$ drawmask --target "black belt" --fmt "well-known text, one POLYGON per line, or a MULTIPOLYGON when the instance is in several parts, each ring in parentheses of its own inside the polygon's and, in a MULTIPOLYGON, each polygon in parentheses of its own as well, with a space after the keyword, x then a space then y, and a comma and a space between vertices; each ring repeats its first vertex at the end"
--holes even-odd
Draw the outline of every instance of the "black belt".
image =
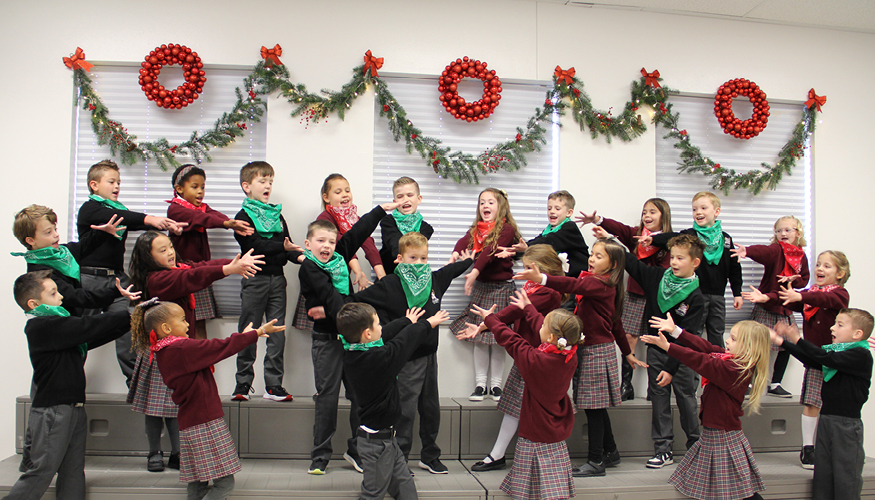
POLYGON ((84 274, 96 276, 115 276, 122 273, 112 269, 96 267, 91 267, 81 266, 80 269, 80 274, 84 274))
POLYGON ((395 434, 395 430, 392 428, 381 430, 377 432, 373 433, 368 432, 363 429, 359 428, 357 430, 357 436, 370 439, 378 439, 383 440, 392 438, 395 434))
POLYGON ((313 340, 328 341, 338 340, 338 334, 318 333, 315 332, 311 334, 313 340))

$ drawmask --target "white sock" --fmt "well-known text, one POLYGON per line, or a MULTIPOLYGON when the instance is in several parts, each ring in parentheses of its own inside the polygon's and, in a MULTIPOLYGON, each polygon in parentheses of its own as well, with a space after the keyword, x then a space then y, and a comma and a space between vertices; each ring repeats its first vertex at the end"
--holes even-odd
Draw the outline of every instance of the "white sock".
POLYGON ((814 446, 816 429, 818 418, 804 415, 802 415, 801 420, 803 446, 814 446))
POLYGON ((774 389, 778 388, 781 384, 779 383, 770 383, 770 389, 774 390, 774 389))
POLYGON ((475 386, 482 387, 489 389, 486 384, 487 380, 487 374, 490 360, 489 357, 489 345, 480 343, 474 343, 473 356, 475 379, 475 386))
POLYGON ((503 373, 506 356, 505 350, 500 345, 493 345, 491 350, 490 359, 490 376, 491 384, 489 389, 502 386, 503 373))
MULTIPOLYGON (((500 459, 506 455, 506 450, 517 430, 519 425, 519 419, 509 415, 505 415, 504 414, 499 433, 493 448, 490 454, 496 460, 500 459)), ((488 456, 484 460, 485 463, 491 463, 492 461, 488 456)))

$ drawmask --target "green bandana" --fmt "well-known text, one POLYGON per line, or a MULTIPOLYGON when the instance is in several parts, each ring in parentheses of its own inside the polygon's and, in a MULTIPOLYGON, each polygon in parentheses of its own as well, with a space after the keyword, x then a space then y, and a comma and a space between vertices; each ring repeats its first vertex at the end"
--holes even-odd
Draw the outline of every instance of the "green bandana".
POLYGON ((704 253, 706 260, 709 264, 717 264, 721 259, 724 249, 724 239, 721 221, 717 220, 711 227, 703 228, 695 224, 694 227, 699 237, 706 246, 704 253))
POLYGON ((423 218, 420 212, 417 211, 411 214, 402 214, 397 208, 391 214, 395 220, 400 232, 404 234, 411 232, 419 232, 423 218))
MULTIPOLYGON (((860 348, 869 349, 868 341, 864 340, 851 343, 826 344, 821 347, 828 352, 841 352, 853 348, 860 348)), ((824 382, 828 382, 837 372, 837 369, 823 365, 822 368, 824 378, 824 382)))
POLYGON ((399 263, 393 272, 400 277, 401 284, 406 297, 408 308, 417 307, 423 307, 428 301, 432 287, 432 272, 428 264, 424 263, 417 264, 405 263, 399 263))
POLYGON ((555 226, 552 226, 548 224, 546 228, 542 231, 541 236, 546 236, 559 230, 564 224, 571 219, 565 218, 555 226))
POLYGON ((28 264, 36 264, 48 266, 56 270, 62 274, 78 281, 80 278, 80 270, 79 265, 67 247, 62 245, 57 249, 51 247, 47 247, 22 253, 18 252, 12 252, 11 255, 16 256, 23 256, 28 264))
MULTIPOLYGON (((89 195, 89 199, 96 201, 109 208, 127 211, 127 207, 121 203, 117 201, 113 201, 94 194, 89 195)), ((117 228, 116 233, 116 237, 121 240, 127 228, 122 226, 117 228)))
POLYGON ((699 281, 698 276, 694 275, 690 278, 679 278, 675 276, 671 269, 666 269, 660 282, 657 297, 657 302, 661 312, 665 313, 688 297, 691 293, 699 287, 699 281))
POLYGON ((351 344, 347 342, 345 338, 341 334, 337 337, 339 337, 342 343, 344 350, 349 351, 366 351, 372 348, 382 347, 384 344, 382 338, 376 340, 372 342, 366 343, 357 343, 351 344))
POLYGON ((282 224, 280 218, 282 208, 282 204, 270 204, 261 202, 247 197, 243 202, 242 209, 249 215, 253 222, 256 231, 261 237, 269 238, 275 233, 282 232, 282 224))
MULTIPOLYGON (((71 316, 69 312, 61 306, 51 306, 44 304, 43 303, 25 314, 35 317, 54 316, 67 317, 71 316)), ((88 350, 87 343, 83 343, 77 346, 81 356, 85 358, 88 350)))
POLYGON ((350 281, 349 270, 346 261, 338 253, 334 253, 331 259, 327 263, 323 263, 316 258, 310 250, 304 250, 305 257, 314 262, 317 266, 330 274, 334 288, 343 295, 350 295, 350 281))

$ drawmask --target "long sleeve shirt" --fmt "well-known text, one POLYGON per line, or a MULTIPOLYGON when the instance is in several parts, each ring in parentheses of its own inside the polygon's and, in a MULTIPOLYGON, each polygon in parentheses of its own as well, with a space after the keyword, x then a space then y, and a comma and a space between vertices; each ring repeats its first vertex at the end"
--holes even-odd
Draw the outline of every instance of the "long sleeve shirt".
MULTIPOLYGON (((700 279, 700 288, 703 294, 724 296, 727 282, 728 280, 733 297, 740 297, 742 289, 742 269, 737 257, 732 257, 730 251, 735 248, 732 237, 724 231, 724 249, 720 260, 715 264, 711 264, 703 257, 696 273, 700 279)), ((663 233, 653 237, 653 245, 661 248, 665 248, 669 240, 679 233, 663 233)), ((698 234, 694 228, 682 230, 679 234, 689 234, 698 238, 698 234)))
MULTIPOLYGON (((535 347, 537 347, 541 344, 540 333, 540 324, 537 329, 533 329, 534 325, 524 320, 525 318, 525 311, 514 305, 510 305, 495 313, 502 324, 513 325, 513 330, 525 340, 535 347)), ((534 307, 541 315, 545 316, 553 310, 561 307, 561 294, 555 290, 547 287, 541 287, 528 295, 528 297, 534 307)))
MULTIPOLYGON (((752 260, 763 265, 763 276, 758 289, 765 294, 778 291, 782 288, 778 278, 785 266, 785 257, 781 246, 777 242, 769 245, 753 245, 746 247, 746 256, 752 260)), ((807 257, 803 253, 801 261, 800 277, 791 283, 792 288, 802 288, 806 286, 810 277, 807 257)), ((792 313, 792 309, 785 307, 779 303, 766 303, 761 306, 769 311, 787 316, 792 313)))
MULTIPOLYGON (((265 238, 256 232, 246 237, 235 232, 234 236, 241 248, 241 255, 252 249, 254 255, 264 255, 263 260, 265 264, 258 266, 262 269, 257 274, 277 276, 283 275, 283 268, 288 261, 298 264, 298 258, 303 253, 296 251, 286 251, 284 245, 285 238, 289 238, 289 231, 285 219, 280 215, 282 228, 281 232, 272 233, 270 238, 265 238)), ((247 222, 251 227, 255 227, 253 222, 245 210, 241 210, 236 214, 235 219, 247 222)))
MULTIPOLYGON (((62 306, 74 316, 81 316, 85 309, 101 309, 108 306, 121 295, 116 287, 105 287, 93 290, 87 290, 82 288, 80 280, 65 275, 50 266, 41 264, 27 263, 27 272, 51 270, 51 279, 56 283, 58 291, 63 297, 62 306)), ((68 248, 75 259, 79 261, 80 257, 78 244, 69 243, 64 245, 68 248)))
MULTIPOLYGON (((637 241, 634 237, 640 235, 639 228, 628 226, 612 219, 607 218, 603 218, 599 225, 609 233, 613 235, 624 245, 631 250, 637 248, 637 241)), ((670 252, 666 249, 662 248, 654 254, 644 259, 638 259, 645 264, 651 266, 666 268, 670 267, 670 252)), ((639 283, 630 277, 627 283, 627 292, 639 295, 644 295, 644 292, 639 283)), ((637 254, 633 254, 637 260, 637 254)))
MULTIPOLYGON (((399 240, 403 235, 399 229, 396 221, 393 215, 388 213, 380 222, 382 246, 379 252, 382 264, 387 275, 391 275, 396 267, 395 260, 399 253, 399 240)), ((434 232, 434 228, 423 219, 418 232, 428 239, 430 239, 434 232)))
POLYGON ((578 227, 574 222, 569 220, 562 224, 559 229, 546 235, 540 235, 527 241, 528 246, 539 244, 547 244, 553 247, 557 253, 566 253, 569 269, 566 275, 575 278, 579 276, 581 271, 585 271, 588 266, 589 253, 588 248, 578 227))
MULTIPOLYGON (((364 252, 367 260, 372 267, 379 265, 382 265, 382 259, 373 239, 369 233, 368 237, 363 241, 360 247, 364 252)), ((325 210, 317 218, 317 220, 326 220, 333 223, 338 229, 338 236, 341 236, 340 229, 331 213, 325 210)), ((352 258, 357 258, 354 254, 352 258)), ((373 228, 370 232, 373 233, 373 228)))
MULTIPOLYGON (((484 248, 475 257, 474 269, 478 269, 479 273, 477 280, 483 282, 492 282, 505 281, 511 279, 513 275, 512 269, 513 265, 513 258, 497 258, 495 248, 484 248)), ((509 224, 505 224, 502 229, 496 242, 495 247, 501 246, 505 247, 512 246, 515 242, 515 229, 509 224)), ((471 241, 470 232, 466 232, 464 236, 457 242, 453 250, 455 252, 461 252, 469 248, 471 241)))
POLYGON ((108 268, 122 273, 124 269, 125 242, 130 231, 137 231, 151 229, 144 223, 146 214, 125 210, 117 210, 106 206, 97 201, 88 199, 80 208, 77 218, 77 228, 80 240, 88 238, 94 238, 89 246, 91 251, 83 252, 80 261, 80 266, 108 268), (120 239, 105 232, 91 229, 90 225, 104 225, 114 216, 123 217, 122 225, 127 228, 120 239))
POLYGON ((205 212, 184 207, 176 203, 170 203, 167 210, 167 217, 178 222, 185 222, 189 225, 182 228, 183 232, 179 236, 171 233, 169 237, 179 257, 184 260, 195 262, 211 260, 211 252, 206 229, 219 228, 224 228, 224 222, 230 219, 227 216, 203 204, 206 208, 205 212))
POLYGON ((151 272, 147 279, 149 297, 157 297, 163 301, 171 301, 180 305, 185 313, 186 321, 191 325, 195 324, 195 310, 190 304, 190 295, 206 288, 214 282, 225 277, 223 266, 232 262, 226 258, 209 261, 192 263, 190 269, 175 268, 151 272))
MULTIPOLYGON (((804 290, 800 292, 802 297, 801 301, 789 304, 785 307, 793 311, 803 312, 805 304, 819 308, 809 320, 803 319, 803 335, 805 339, 818 347, 832 343, 832 336, 830 328, 835 324, 836 317, 841 309, 849 307, 849 292, 843 287, 838 287, 828 292, 804 290)), ((766 305, 783 304, 776 292, 765 294, 770 298, 766 305)))

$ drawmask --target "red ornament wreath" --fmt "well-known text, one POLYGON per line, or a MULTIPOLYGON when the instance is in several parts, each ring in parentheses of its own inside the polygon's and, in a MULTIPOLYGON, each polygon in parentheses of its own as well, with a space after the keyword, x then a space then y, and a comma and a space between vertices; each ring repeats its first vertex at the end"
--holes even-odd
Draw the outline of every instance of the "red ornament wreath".
POLYGON ((206 79, 202 61, 198 54, 184 45, 172 44, 158 46, 146 56, 140 71, 139 82, 148 99, 155 102, 157 106, 169 109, 180 109, 191 103, 199 97, 206 79), (157 80, 163 66, 177 64, 182 65, 185 82, 174 90, 168 90, 157 80))
POLYGON ((724 132, 737 138, 746 140, 756 136, 766 128, 770 114, 770 107, 766 98, 766 93, 754 82, 744 79, 735 79, 726 82, 720 86, 715 97, 714 108, 715 114, 724 132), (740 95, 747 96, 753 106, 752 118, 743 121, 735 117, 732 108, 733 99, 740 95))
POLYGON ((450 63, 441 74, 438 88, 441 93, 439 98, 448 113, 452 114, 455 118, 469 122, 481 120, 491 115, 501 99, 501 82, 495 70, 487 70, 487 63, 476 60, 471 60, 466 56, 450 63), (481 99, 470 103, 466 102, 464 98, 459 95, 457 88, 460 81, 466 77, 477 78, 483 81, 484 89, 481 99))

